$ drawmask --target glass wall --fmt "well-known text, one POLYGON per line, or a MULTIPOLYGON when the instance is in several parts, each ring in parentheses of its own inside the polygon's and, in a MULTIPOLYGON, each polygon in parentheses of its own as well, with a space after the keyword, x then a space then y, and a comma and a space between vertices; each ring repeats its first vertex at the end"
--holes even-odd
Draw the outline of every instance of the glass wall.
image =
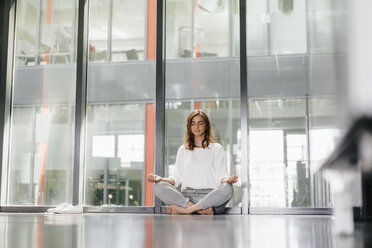
POLYGON ((250 182, 251 186, 250 193, 251 207, 307 207, 311 206, 310 175, 308 160, 306 117, 306 99, 290 98, 279 98, 275 99, 251 99, 249 102, 249 139, 250 149, 249 153, 250 169, 250 182))
POLYGON ((89 34, 89 60, 92 62, 114 61, 143 60, 145 59, 146 40, 146 27, 145 23, 146 19, 146 6, 147 1, 143 0, 136 1, 124 0, 92 0, 90 2, 89 19, 91 28, 89 34))
POLYGON ((144 196, 142 187, 144 175, 145 149, 144 143, 145 129, 145 106, 143 103, 121 104, 101 104, 89 105, 87 114, 88 120, 86 162, 85 205, 97 205, 110 204, 131 206, 142 205, 144 196))
POLYGON ((17 2, 17 24, 16 31, 17 37, 16 44, 15 65, 24 65, 67 64, 74 63, 75 59, 76 45, 76 0, 62 1, 64 0, 42 1, 21 0, 17 2))
MULTIPOLYGON (((146 197, 145 190, 145 174, 146 168, 153 169, 153 157, 147 156, 154 148, 145 149, 146 142, 151 142, 146 138, 154 133, 154 125, 146 129, 146 121, 154 118, 153 104, 155 92, 155 85, 154 62, 146 59, 145 52, 148 48, 146 33, 147 28, 145 24, 147 19, 146 14, 155 9, 147 9, 147 1, 114 0, 100 1, 90 1, 89 46, 87 120, 84 187, 84 204, 90 206, 144 206, 146 197)), ((148 192, 148 205, 152 205, 152 192, 148 192)))
POLYGON ((319 172, 318 169, 323 161, 328 157, 342 137, 344 129, 350 120, 345 102, 348 97, 347 91, 351 90, 346 86, 348 68, 346 56, 347 51, 346 46, 346 7, 347 1, 325 1, 313 0, 309 2, 308 14, 309 34, 310 45, 309 43, 309 73, 310 77, 309 84, 309 115, 310 159, 314 192, 313 197, 314 205, 321 207, 333 207, 333 201, 330 187, 324 180, 323 173, 319 172))
POLYGON ((291 54, 306 53, 307 49, 306 6, 306 1, 296 0, 267 0, 261 1, 247 0, 247 52, 248 56, 277 55, 291 54))
POLYGON ((337 97, 341 94, 343 75, 339 71, 344 65, 335 61, 343 59, 339 52, 344 51, 345 44, 340 26, 344 21, 342 4, 335 4, 331 1, 322 1, 312 0, 308 2, 293 0, 266 1, 266 5, 262 2, 247 0, 248 88, 249 102, 249 145, 250 179, 251 185, 250 194, 252 207, 332 207, 332 199, 329 184, 325 181, 319 168, 323 160, 328 156, 335 146, 341 133, 340 114, 338 107, 340 103, 337 97))
MULTIPOLYGON (((332 207, 332 198, 329 187, 318 170, 320 163, 334 148, 342 132, 340 125, 340 88, 344 90, 345 64, 344 4, 328 0, 247 0, 247 52, 249 143, 249 151, 241 151, 240 103, 239 14, 238 0, 167 0, 165 15, 166 82, 165 153, 164 176, 172 175, 178 147, 182 145, 188 116, 193 109, 202 109, 210 116, 216 139, 224 148, 229 173, 241 176, 241 152, 248 152, 251 207, 332 207)), ((81 179, 83 183, 83 206, 153 206, 152 184, 145 181, 145 175, 154 171, 155 101, 155 68, 156 0, 89 0, 87 96, 84 161, 81 179)), ((54 0, 42 1, 18 0, 16 14, 14 69, 14 79, 12 91, 10 151, 5 180, 6 205, 52 205, 72 201, 72 174, 74 150, 77 24, 77 0, 54 0)), ((241 206, 241 180, 235 186, 235 196, 228 206, 241 206)))
MULTIPOLYGON (((186 119, 193 109, 202 109, 209 115, 217 142, 224 147, 228 170, 231 175, 236 174, 240 177, 240 117, 239 86, 239 59, 233 57, 234 39, 240 40, 232 32, 232 27, 237 24, 233 20, 239 20, 238 13, 237 1, 192 1, 179 0, 175 1, 166 1, 166 45, 167 49, 166 60, 166 154, 165 176, 172 175, 178 148, 183 144, 183 139, 186 129, 186 119)), ((240 180, 235 186, 235 196, 228 206, 235 206, 240 204, 241 199, 240 180)))
POLYGON ((76 20, 76 2, 72 0, 68 1, 40 1, 23 0, 17 1, 15 41, 15 67, 14 72, 10 151, 6 205, 54 205, 59 203, 72 201, 72 177, 74 142, 75 68, 74 60, 76 49, 76 20))
POLYGON ((219 57, 238 56, 239 32, 238 0, 223 0, 213 1, 203 0, 197 1, 181 0, 175 1, 166 1, 166 20, 167 24, 166 29, 166 53, 167 59, 184 58, 215 57, 219 57))

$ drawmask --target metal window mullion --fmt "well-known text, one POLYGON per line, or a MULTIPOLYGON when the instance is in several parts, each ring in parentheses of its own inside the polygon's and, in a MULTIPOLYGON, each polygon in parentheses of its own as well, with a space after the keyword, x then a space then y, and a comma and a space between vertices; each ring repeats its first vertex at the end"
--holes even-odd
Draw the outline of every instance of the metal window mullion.
POLYGON ((39 0, 38 3, 37 15, 36 26, 36 33, 35 38, 36 36, 35 49, 35 65, 37 65, 40 63, 39 58, 39 51, 41 35, 41 3, 42 5, 41 1, 43 0, 39 0))
MULTIPOLYGON (((108 194, 108 186, 109 162, 109 158, 107 157, 105 157, 104 162, 104 178, 103 199, 103 204, 107 204, 108 194)), ((110 132, 109 111, 110 106, 107 102, 105 105, 105 130, 104 135, 107 136, 108 136, 110 132)))
POLYGON ((113 0, 109 0, 108 3, 108 24, 107 41, 107 49, 106 58, 106 62, 111 62, 112 56, 112 16, 113 0))
MULTIPOLYGON (((143 148, 144 153, 143 154, 143 168, 141 175, 142 175, 141 186, 142 193, 141 196, 141 205, 145 205, 145 194, 146 186, 145 188, 146 178, 146 159, 145 157, 147 153, 146 152, 146 135, 147 117, 147 103, 145 99, 143 102, 143 115, 144 123, 142 131, 144 135, 143 140, 143 144, 144 144, 143 148)), ((116 156, 119 158, 119 155, 116 156)))
POLYGON ((80 196, 79 198, 80 180, 80 168, 82 167, 84 160, 84 138, 85 130, 86 108, 86 98, 87 76, 88 32, 88 20, 89 0, 79 0, 78 13, 78 26, 77 57, 76 80, 75 124, 74 158, 73 179, 73 205, 79 204, 80 196))
POLYGON ((0 7, 1 15, 0 13, 2 26, 0 28, 1 35, 0 46, 0 120, 0 170, 0 206, 6 203, 7 195, 6 196, 7 189, 7 179, 10 178, 5 176, 8 174, 8 163, 10 143, 10 130, 11 122, 10 124, 11 104, 11 91, 13 76, 14 50, 15 36, 15 26, 16 4, 15 0, 5 0, 0 3, 2 6, 0 7))
POLYGON ((233 101, 234 100, 230 99, 228 101, 228 109, 229 107, 228 116, 228 124, 229 142, 229 153, 230 153, 229 157, 230 171, 230 175, 235 174, 236 174, 236 164, 232 164, 234 163, 233 156, 234 152, 232 151, 234 150, 233 147, 234 140, 233 135, 234 137, 233 124, 233 101))
POLYGON ((232 57, 233 55, 233 0, 229 0, 228 2, 228 6, 229 30, 228 29, 229 35, 229 56, 232 57))
POLYGON ((72 18, 71 27, 72 29, 71 34, 72 40, 71 38, 70 50, 71 54, 70 55, 70 64, 72 64, 74 63, 75 55, 75 47, 76 41, 75 37, 76 31, 76 1, 78 0, 73 0, 72 3, 72 18))
POLYGON ((289 205, 288 185, 288 172, 287 174, 288 166, 288 157, 287 140, 288 132, 285 130, 283 130, 283 142, 284 164, 285 165, 283 169, 284 169, 283 174, 284 172, 283 180, 284 178, 285 185, 284 194, 286 199, 285 200, 286 207, 290 206, 289 205))
MULTIPOLYGON (((71 105, 68 106, 68 121, 71 132, 72 134, 74 129, 75 124, 71 121, 73 121, 73 116, 74 112, 73 108, 75 108, 75 106, 71 104, 71 105)), ((68 187, 70 186, 72 181, 73 173, 71 169, 69 169, 66 173, 66 187, 68 187)), ((74 157, 74 147, 72 144, 71 147, 69 149, 69 159, 70 165, 73 165, 74 157)), ((64 202, 69 202, 70 198, 69 199, 70 193, 71 192, 66 191, 65 193, 64 200, 65 198, 64 202)), ((73 37, 75 37, 74 35, 73 37)))
POLYGON ((266 0, 266 23, 267 31, 267 43, 268 55, 272 55, 271 46, 271 25, 270 4, 270 0, 266 0))
POLYGON ((31 153, 29 175, 29 182, 28 189, 29 197, 29 201, 30 205, 32 203, 33 195, 33 182, 34 178, 33 177, 34 173, 35 161, 35 156, 36 148, 35 150, 36 144, 36 125, 37 127, 36 118, 36 106, 33 106, 32 109, 32 118, 33 118, 31 130, 31 142, 30 142, 32 147, 31 148, 31 153))
POLYGON ((144 30, 144 44, 143 42, 144 47, 144 51, 143 56, 144 56, 143 60, 146 61, 147 61, 148 41, 148 23, 149 19, 148 12, 148 0, 146 0, 145 3, 145 13, 144 30))
MULTIPOLYGON (((307 89, 306 106, 306 128, 307 150, 307 162, 309 174, 310 181, 310 185, 314 185, 314 179, 311 175, 311 154, 310 139, 311 117, 312 108, 311 99, 311 90, 312 92, 311 83, 311 77, 310 70, 311 72, 310 55, 310 40, 309 17, 309 13, 307 10, 311 9, 310 8, 310 4, 309 0, 305 0, 306 11, 305 16, 306 20, 306 41, 307 39, 306 48, 305 62, 306 70, 306 85, 307 89)), ((315 207, 315 191, 311 190, 310 191, 310 195, 311 207, 315 207)))
MULTIPOLYGON (((164 11, 166 2, 162 0, 157 0, 156 15, 156 80, 156 97, 155 130, 155 173, 162 176, 164 172, 164 167, 165 135, 165 48, 165 33, 164 35, 165 27, 165 18, 164 11)), ((157 197, 155 200, 155 213, 161 213, 161 202, 157 197)))
POLYGON ((195 37, 195 2, 194 0, 190 0, 191 2, 191 53, 190 57, 192 58, 196 57, 194 55, 195 37))
POLYGON ((240 34, 240 97, 241 131, 241 177, 242 199, 242 214, 249 214, 249 186, 248 155, 248 94, 247 69, 247 55, 246 32, 246 0, 239 0, 239 10, 240 28, 239 26, 240 34))

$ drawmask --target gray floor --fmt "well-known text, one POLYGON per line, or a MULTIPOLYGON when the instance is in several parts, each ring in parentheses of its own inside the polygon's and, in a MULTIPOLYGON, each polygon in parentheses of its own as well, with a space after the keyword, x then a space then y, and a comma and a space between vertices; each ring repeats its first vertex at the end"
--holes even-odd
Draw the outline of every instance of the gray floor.
POLYGON ((268 247, 272 248, 283 247, 371 247, 372 229, 370 224, 357 223, 355 235, 351 237, 338 237, 333 234, 333 221, 331 216, 246 215, 201 216, 197 215, 187 216, 156 215, 148 214, 81 214, 75 215, 29 214, 0 213, 0 247, 14 248, 19 247, 33 247, 37 248, 58 247, 155 247, 163 248, 168 247, 253 247, 268 247))

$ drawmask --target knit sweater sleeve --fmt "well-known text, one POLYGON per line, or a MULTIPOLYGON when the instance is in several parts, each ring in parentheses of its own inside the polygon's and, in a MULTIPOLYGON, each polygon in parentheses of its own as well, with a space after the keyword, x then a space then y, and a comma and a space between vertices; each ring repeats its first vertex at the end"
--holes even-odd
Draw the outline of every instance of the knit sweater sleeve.
POLYGON ((225 153, 223 148, 220 144, 216 143, 216 146, 214 150, 214 161, 213 165, 215 173, 215 179, 217 184, 220 184, 223 177, 228 177, 226 161, 225 153))
POLYGON ((181 173, 183 169, 183 160, 184 162, 183 156, 184 158, 183 146, 181 146, 178 150, 176 158, 175 167, 175 169, 173 175, 170 176, 170 178, 173 178, 175 182, 175 187, 180 186, 178 185, 182 183, 182 173, 181 173))

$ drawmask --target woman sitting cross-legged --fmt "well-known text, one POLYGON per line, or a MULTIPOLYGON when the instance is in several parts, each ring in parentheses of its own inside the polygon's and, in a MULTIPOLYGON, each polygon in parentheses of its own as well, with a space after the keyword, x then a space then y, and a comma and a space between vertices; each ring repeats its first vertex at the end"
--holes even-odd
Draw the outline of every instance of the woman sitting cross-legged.
POLYGON ((164 178, 154 174, 148 174, 147 181, 155 183, 154 188, 155 195, 167 205, 167 212, 171 214, 190 214, 195 213, 211 215, 223 213, 226 205, 233 196, 233 188, 232 184, 236 183, 238 179, 237 175, 227 176, 227 170, 223 146, 215 142, 210 121, 206 113, 201 110, 194 110, 189 116, 187 120, 187 131, 186 129, 184 144, 178 149, 175 166, 175 172, 172 177, 164 178), (176 188, 180 183, 182 185, 180 193, 176 188))

